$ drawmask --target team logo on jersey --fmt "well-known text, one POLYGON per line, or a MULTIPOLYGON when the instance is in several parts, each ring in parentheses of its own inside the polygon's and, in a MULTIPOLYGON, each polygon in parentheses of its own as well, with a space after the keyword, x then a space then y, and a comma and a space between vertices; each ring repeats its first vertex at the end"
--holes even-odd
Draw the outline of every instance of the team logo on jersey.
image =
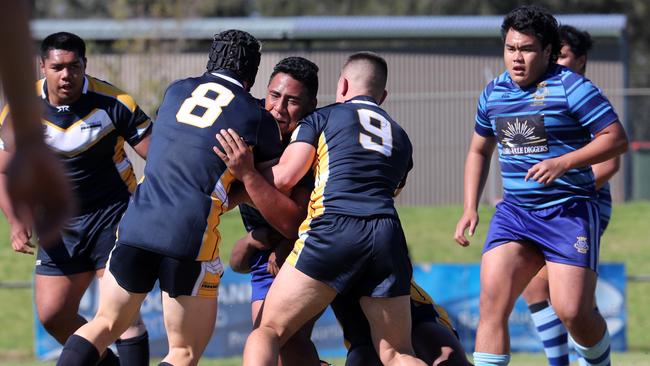
POLYGON ((497 138, 502 147, 501 153, 504 155, 527 155, 532 154, 545 153, 549 151, 548 142, 543 120, 543 115, 529 115, 527 116, 503 117, 497 117, 496 122, 497 138))
POLYGON ((545 97, 549 95, 549 90, 546 82, 542 81, 537 85, 537 89, 533 95, 534 100, 532 104, 534 106, 539 106, 544 105, 544 103, 545 97))
POLYGON ((64 112, 68 112, 70 111, 69 108, 71 108, 67 105, 63 105, 61 106, 57 106, 57 112, 60 113, 64 112))
POLYGON ((588 238, 584 236, 578 236, 577 239, 576 243, 574 243, 574 247, 578 252, 582 254, 586 254, 589 250, 588 238))

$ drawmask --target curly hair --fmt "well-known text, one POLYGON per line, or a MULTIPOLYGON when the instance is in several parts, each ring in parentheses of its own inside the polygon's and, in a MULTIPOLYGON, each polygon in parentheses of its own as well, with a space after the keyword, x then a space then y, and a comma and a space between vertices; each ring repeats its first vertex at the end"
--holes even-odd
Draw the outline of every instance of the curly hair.
POLYGON ((557 21, 549 11, 541 7, 533 5, 524 5, 513 10, 505 16, 501 28, 501 33, 503 41, 505 41, 506 35, 509 30, 513 29, 521 33, 533 36, 539 40, 543 49, 551 45, 550 61, 555 62, 559 54, 561 47, 557 21))
POLYGON ((283 59, 276 64, 269 79, 269 83, 277 73, 284 73, 289 75, 294 79, 302 83, 306 88, 310 98, 315 99, 317 95, 319 85, 318 74, 319 69, 317 65, 305 58, 296 56, 292 56, 283 59))
POLYGON ((214 36, 213 41, 209 55, 209 59, 206 67, 208 71, 229 70, 235 73, 248 83, 249 87, 252 87, 258 70, 261 58, 261 45, 259 41, 249 33, 239 30, 226 30, 214 36))

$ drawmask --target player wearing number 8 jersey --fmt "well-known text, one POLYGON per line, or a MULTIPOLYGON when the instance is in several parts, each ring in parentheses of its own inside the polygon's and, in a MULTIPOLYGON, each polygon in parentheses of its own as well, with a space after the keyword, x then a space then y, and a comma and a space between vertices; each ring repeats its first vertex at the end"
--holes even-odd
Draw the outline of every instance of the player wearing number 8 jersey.
POLYGON ((173 83, 166 92, 155 125, 143 182, 139 185, 120 224, 117 243, 111 254, 107 274, 102 281, 99 308, 96 317, 69 339, 57 365, 91 365, 128 322, 158 279, 163 295, 163 310, 170 350, 162 364, 196 365, 212 333, 216 319, 218 286, 223 272, 218 249, 220 235, 217 228, 220 214, 229 207, 228 193, 233 179, 223 161, 210 152, 215 133, 222 128, 235 128, 253 149, 256 158, 261 161, 277 158, 281 153, 280 135, 277 125, 248 92, 254 81, 260 60, 260 44, 254 37, 242 31, 230 30, 215 36, 206 73, 199 77, 185 79, 173 83))

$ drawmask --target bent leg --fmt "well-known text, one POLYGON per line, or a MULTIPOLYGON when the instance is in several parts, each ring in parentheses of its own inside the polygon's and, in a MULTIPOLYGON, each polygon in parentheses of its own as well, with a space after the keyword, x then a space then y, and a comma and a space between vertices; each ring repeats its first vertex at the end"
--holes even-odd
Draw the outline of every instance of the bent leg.
POLYGON ((364 313, 369 322, 373 344, 379 355, 380 360, 386 365, 425 365, 423 362, 415 358, 413 348, 411 342, 411 326, 410 295, 388 298, 375 298, 364 296, 360 298, 359 302, 364 313))
POLYGON ((335 290, 329 286, 306 275, 290 265, 284 265, 272 285, 266 298, 260 324, 248 337, 244 351, 243 360, 243 365, 276 365, 280 348, 297 330, 323 310, 334 298, 336 294, 335 290))
POLYGON ((280 358, 282 366, 307 366, 311 365, 315 366, 319 366, 320 362, 316 348, 311 339, 312 330, 319 316, 316 316, 299 329, 284 345, 280 350, 280 358))
POLYGON ((92 281, 95 275, 93 271, 74 274, 70 275, 58 276, 35 274, 34 279, 34 300, 39 320, 47 331, 60 343, 64 344, 68 337, 74 333, 77 329, 87 322, 82 316, 78 314, 80 301, 84 293, 92 281))
POLYGON ((176 366, 197 364, 209 341, 215 327, 217 311, 217 298, 190 296, 180 296, 173 298, 166 293, 162 291, 164 320, 169 342, 169 352, 163 361, 176 366))
POLYGON ((447 327, 435 322, 424 322, 413 326, 412 334, 412 341, 416 356, 428 365, 440 365, 469 366, 471 365, 467 359, 465 350, 455 334, 447 327))
POLYGON ((578 344, 587 345, 593 345, 601 339, 606 327, 604 319, 596 309, 594 297, 597 279, 597 274, 592 270, 587 268, 557 263, 548 263, 551 295, 556 312, 569 331, 572 337, 578 344))

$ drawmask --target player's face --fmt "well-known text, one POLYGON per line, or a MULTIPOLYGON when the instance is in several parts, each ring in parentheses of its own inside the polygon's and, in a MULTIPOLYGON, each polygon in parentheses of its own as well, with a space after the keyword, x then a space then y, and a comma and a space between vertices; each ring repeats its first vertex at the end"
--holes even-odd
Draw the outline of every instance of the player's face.
POLYGON ((267 92, 265 100, 265 107, 277 121, 283 135, 290 134, 296 127, 298 122, 315 108, 315 101, 310 98, 306 87, 299 81, 287 74, 283 73, 277 73, 270 81, 267 88, 267 92))
POLYGON ((79 57, 76 52, 58 49, 48 51, 48 57, 41 60, 41 70, 45 77, 47 82, 47 90, 50 103, 57 105, 61 105, 70 104, 78 99, 81 95, 84 81, 85 69, 85 60, 79 57))
POLYGON ((551 49, 550 45, 543 49, 539 40, 534 36, 521 33, 513 29, 509 29, 506 35, 504 47, 504 61, 507 69, 512 80, 521 87, 525 87, 529 86, 538 80, 546 70, 548 66, 551 49))
POLYGON ((568 45, 563 45, 561 49, 558 57, 557 64, 565 66, 578 73, 584 75, 585 68, 586 64, 586 55, 578 57, 576 56, 568 45))

